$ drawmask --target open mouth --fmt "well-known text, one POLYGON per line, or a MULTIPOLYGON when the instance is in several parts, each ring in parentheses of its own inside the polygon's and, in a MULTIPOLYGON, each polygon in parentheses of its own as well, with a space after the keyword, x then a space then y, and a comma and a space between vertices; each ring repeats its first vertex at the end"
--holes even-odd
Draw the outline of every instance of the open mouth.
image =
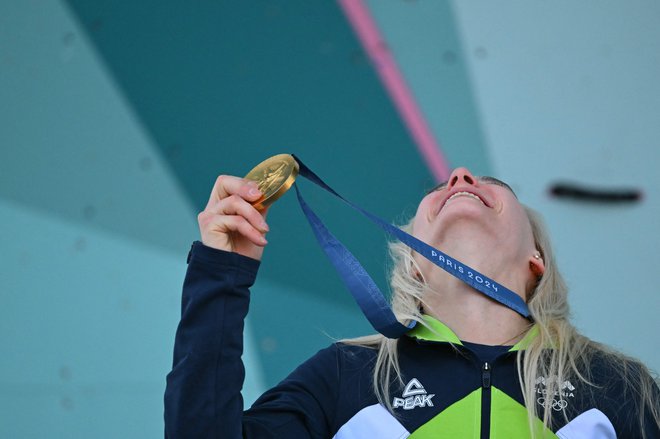
POLYGON ((478 201, 483 205, 487 207, 489 207, 484 201, 482 198, 475 194, 470 192, 464 191, 460 191, 451 195, 443 204, 440 210, 449 202, 454 199, 460 197, 464 196, 472 198, 478 201))

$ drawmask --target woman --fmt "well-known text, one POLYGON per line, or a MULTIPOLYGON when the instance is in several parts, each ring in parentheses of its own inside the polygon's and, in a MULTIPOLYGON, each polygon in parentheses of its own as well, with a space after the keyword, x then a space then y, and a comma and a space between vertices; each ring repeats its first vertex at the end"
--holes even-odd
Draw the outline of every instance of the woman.
POLYGON ((533 320, 527 319, 474 290, 400 244, 391 245, 395 263, 391 279, 394 312, 401 321, 417 320, 417 327, 396 341, 375 335, 334 344, 316 354, 244 412, 240 392, 245 373, 241 362, 243 322, 248 308, 249 294, 265 244, 266 219, 248 203, 261 196, 255 184, 236 177, 219 177, 206 209, 198 216, 202 242, 193 244, 184 289, 182 318, 176 336, 173 370, 168 376, 166 395, 166 437, 407 438, 527 438, 660 438, 659 391, 645 367, 579 335, 569 321, 566 288, 556 268, 549 243, 535 214, 520 204, 508 185, 488 177, 476 177, 463 167, 454 171, 448 181, 423 198, 412 222, 406 227, 413 235, 465 263, 518 293, 528 304, 533 320))

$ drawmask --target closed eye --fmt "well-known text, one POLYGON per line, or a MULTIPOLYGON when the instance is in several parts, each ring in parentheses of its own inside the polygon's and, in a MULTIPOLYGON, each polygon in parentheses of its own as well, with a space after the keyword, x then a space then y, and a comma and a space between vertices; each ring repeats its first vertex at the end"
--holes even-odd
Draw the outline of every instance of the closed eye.
POLYGON ((446 181, 442 183, 441 183, 434 187, 429 190, 426 191, 425 195, 427 195, 431 193, 445 188, 446 187, 448 182, 446 181))
POLYGON ((492 184, 497 185, 503 187, 507 189, 517 198, 517 196, 513 190, 509 185, 502 181, 496 178, 488 176, 484 176, 480 177, 476 177, 482 182, 484 182, 488 184, 492 184))

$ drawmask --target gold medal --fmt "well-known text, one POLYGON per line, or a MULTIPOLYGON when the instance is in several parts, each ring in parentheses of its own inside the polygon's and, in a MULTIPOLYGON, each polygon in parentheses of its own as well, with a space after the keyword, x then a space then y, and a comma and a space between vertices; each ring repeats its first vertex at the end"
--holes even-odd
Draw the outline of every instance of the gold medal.
POLYGON ((244 178, 255 181, 263 195, 257 200, 251 203, 257 210, 263 210, 283 195, 293 184, 298 174, 299 165, 290 154, 280 154, 265 160, 252 169, 244 178))

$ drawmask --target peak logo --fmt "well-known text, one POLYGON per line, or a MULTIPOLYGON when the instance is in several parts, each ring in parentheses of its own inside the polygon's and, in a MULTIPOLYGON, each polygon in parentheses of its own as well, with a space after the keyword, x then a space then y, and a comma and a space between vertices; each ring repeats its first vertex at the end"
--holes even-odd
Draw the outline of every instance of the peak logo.
POLYGON ((393 408, 402 408, 405 410, 411 410, 417 407, 433 407, 432 399, 436 394, 428 394, 420 382, 416 378, 412 378, 405 387, 401 398, 395 397, 392 402, 393 408))

